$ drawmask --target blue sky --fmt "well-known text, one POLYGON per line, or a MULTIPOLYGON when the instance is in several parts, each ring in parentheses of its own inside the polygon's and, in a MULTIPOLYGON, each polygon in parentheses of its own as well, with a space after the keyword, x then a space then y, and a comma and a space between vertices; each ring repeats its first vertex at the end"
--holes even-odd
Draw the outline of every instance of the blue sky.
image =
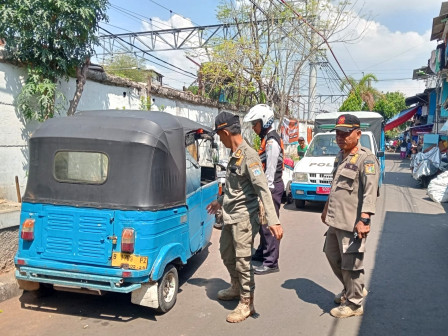
MULTIPOLYGON (((437 45, 436 41, 429 41, 433 18, 438 16, 442 1, 436 0, 369 0, 357 2, 357 7, 363 6, 363 12, 369 19, 366 23, 368 27, 363 39, 359 43, 353 44, 340 44, 333 46, 334 51, 344 70, 347 74, 359 79, 363 73, 373 73, 380 79, 374 86, 383 91, 401 91, 407 96, 413 95, 424 90, 425 82, 411 80, 412 70, 426 64, 431 52, 437 45)), ((208 25, 218 23, 216 17, 216 10, 219 0, 172 0, 168 1, 158 0, 110 0, 111 4, 139 14, 152 19, 154 29, 168 29, 171 25, 184 27, 194 25, 208 25), (180 15, 182 19, 170 21, 174 13, 180 15)), ((130 31, 150 30, 150 25, 111 6, 108 11, 109 17, 109 25, 104 24, 103 27, 115 33, 130 31)), ((197 72, 197 67, 185 58, 184 52, 170 51, 155 54, 167 61, 191 72, 197 72)), ((165 75, 167 84, 176 87, 189 84, 191 79, 165 69, 159 69, 161 73, 165 75)), ((319 83, 321 91, 325 89, 325 83, 319 83)), ((334 68, 337 68, 336 63, 332 61, 334 68)))

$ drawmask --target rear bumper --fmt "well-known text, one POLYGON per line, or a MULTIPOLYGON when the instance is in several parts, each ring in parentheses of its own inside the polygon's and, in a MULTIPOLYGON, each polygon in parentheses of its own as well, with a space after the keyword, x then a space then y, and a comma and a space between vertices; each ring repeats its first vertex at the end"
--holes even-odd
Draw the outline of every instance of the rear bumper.
POLYGON ((141 283, 134 283, 124 282, 130 279, 128 278, 80 273, 64 271, 59 271, 26 266, 21 266, 17 265, 15 275, 17 279, 63 286, 69 286, 85 288, 94 290, 113 291, 111 292, 127 293, 131 292, 141 287, 141 283))
POLYGON ((329 187, 329 185, 321 184, 307 184, 297 183, 291 182, 291 191, 293 199, 309 201, 326 202, 328 198, 328 195, 321 195, 316 193, 317 187, 329 187))

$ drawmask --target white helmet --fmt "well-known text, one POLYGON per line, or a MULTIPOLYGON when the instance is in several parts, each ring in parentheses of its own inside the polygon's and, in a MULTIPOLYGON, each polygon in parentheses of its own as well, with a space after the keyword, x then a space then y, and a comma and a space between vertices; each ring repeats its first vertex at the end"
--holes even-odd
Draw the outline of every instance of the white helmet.
POLYGON ((274 119, 274 113, 273 109, 269 106, 265 104, 257 104, 251 108, 245 116, 243 120, 245 122, 249 122, 259 120, 263 121, 262 122, 262 127, 263 129, 267 129, 272 126, 274 119))

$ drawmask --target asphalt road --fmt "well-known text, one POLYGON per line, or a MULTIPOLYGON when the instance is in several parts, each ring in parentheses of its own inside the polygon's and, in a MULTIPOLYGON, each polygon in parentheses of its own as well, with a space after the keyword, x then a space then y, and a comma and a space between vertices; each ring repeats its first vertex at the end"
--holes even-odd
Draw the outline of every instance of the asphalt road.
POLYGON ((284 226, 285 236, 281 243, 280 272, 256 277, 255 307, 258 315, 238 324, 228 324, 224 319, 237 303, 221 302, 216 299, 217 291, 229 285, 229 278, 219 256, 218 247, 219 231, 215 230, 209 248, 193 258, 180 272, 181 284, 176 305, 168 314, 158 315, 149 309, 131 304, 129 295, 110 294, 103 297, 60 292, 48 297, 36 298, 29 293, 0 303, 0 332, 2 336, 19 335, 229 335, 448 335, 447 307, 448 295, 446 283, 448 276, 448 207, 433 203, 411 178, 408 167, 409 161, 401 161, 398 155, 393 154, 388 157, 386 177, 378 200, 377 213, 372 222, 372 232, 368 240, 366 259, 366 276, 369 293, 366 299, 364 316, 345 319, 335 319, 328 314, 333 306, 333 295, 341 290, 341 285, 332 273, 322 250, 326 226, 320 222, 321 204, 310 204, 303 210, 298 210, 292 205, 286 205, 281 212, 281 220, 284 226))

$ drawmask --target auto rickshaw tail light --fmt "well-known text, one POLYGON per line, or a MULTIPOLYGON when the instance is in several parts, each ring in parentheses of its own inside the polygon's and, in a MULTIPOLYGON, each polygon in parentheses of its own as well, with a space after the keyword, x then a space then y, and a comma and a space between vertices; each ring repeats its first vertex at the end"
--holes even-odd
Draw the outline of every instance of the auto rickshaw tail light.
POLYGON ((135 238, 135 233, 134 229, 130 228, 126 228, 122 230, 121 248, 121 252, 129 253, 133 253, 134 252, 135 238))
POLYGON ((30 241, 34 240, 34 228, 35 220, 29 218, 25 220, 22 225, 21 238, 24 240, 30 241))

